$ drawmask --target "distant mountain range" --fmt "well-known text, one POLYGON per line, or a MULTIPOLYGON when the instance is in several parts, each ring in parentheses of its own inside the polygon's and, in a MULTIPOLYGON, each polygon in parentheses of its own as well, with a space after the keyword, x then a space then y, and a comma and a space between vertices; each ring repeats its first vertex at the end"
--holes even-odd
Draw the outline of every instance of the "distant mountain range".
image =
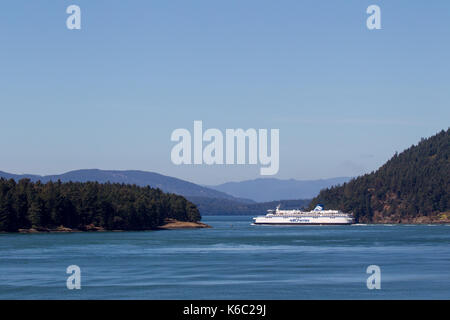
POLYGON ((218 186, 202 186, 179 179, 151 172, 102 170, 97 169, 72 171, 59 175, 42 176, 34 175, 16 175, 0 171, 0 177, 18 180, 27 178, 34 182, 39 180, 44 182, 61 180, 63 182, 85 182, 90 181, 132 184, 159 188, 165 192, 181 195, 197 205, 201 214, 247 214, 262 213, 266 210, 274 207, 279 203, 285 208, 309 206, 310 209, 318 203, 348 212, 353 212, 357 221, 365 223, 375 222, 386 223, 408 222, 413 223, 450 222, 450 132, 449 128, 427 139, 423 139, 417 144, 399 154, 395 154, 390 160, 376 171, 353 179, 345 177, 317 180, 283 180, 271 178, 226 183, 218 186))
POLYGON ((314 180, 296 180, 292 179, 288 180, 284 180, 272 178, 263 178, 238 182, 230 182, 214 186, 206 186, 209 188, 226 193, 235 197, 250 199, 259 202, 265 202, 276 201, 284 199, 310 199, 318 195, 321 190, 323 189, 342 184, 351 180, 351 177, 337 177, 337 178, 314 180))
POLYGON ((114 183, 134 184, 140 186, 149 186, 160 189, 165 192, 181 195, 196 204, 202 214, 251 214, 255 212, 264 213, 268 208, 273 208, 279 203, 285 208, 294 207, 298 208, 308 205, 311 198, 317 195, 321 189, 348 181, 351 178, 340 178, 306 181, 270 179, 258 179, 250 181, 234 182, 212 187, 202 186, 186 181, 152 172, 129 170, 125 171, 111 170, 87 169, 72 171, 58 175, 48 175, 44 176, 27 174, 19 175, 0 171, 0 177, 17 180, 28 178, 33 182, 40 181, 44 183, 51 181, 74 182, 80 182, 95 181, 101 183, 109 182, 114 183))
POLYGON ((12 174, 0 171, 0 177, 17 180, 27 178, 34 182, 39 180, 44 183, 51 181, 61 180, 63 182, 80 182, 95 181, 101 183, 111 182, 116 183, 135 184, 139 186, 150 186, 154 188, 159 188, 165 192, 179 194, 187 198, 194 197, 200 197, 226 199, 244 203, 251 203, 251 200, 237 198, 225 193, 182 180, 152 172, 139 171, 133 170, 124 171, 112 170, 85 169, 83 170, 77 170, 58 175, 51 175, 43 176, 26 174, 22 175, 12 174))

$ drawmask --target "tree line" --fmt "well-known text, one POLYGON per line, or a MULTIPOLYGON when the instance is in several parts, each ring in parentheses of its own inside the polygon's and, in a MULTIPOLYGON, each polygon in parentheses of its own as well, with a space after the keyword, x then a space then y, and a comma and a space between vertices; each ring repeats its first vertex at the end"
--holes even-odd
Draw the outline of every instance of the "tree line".
POLYGON ((91 225, 108 230, 147 230, 154 229, 164 224, 165 220, 169 218, 181 221, 199 221, 201 217, 199 211, 195 205, 179 195, 162 192, 160 189, 148 187, 139 187, 135 185, 89 182, 49 182, 44 184, 39 181, 34 183, 27 179, 23 179, 17 182, 12 179, 7 180, 0 178, 0 231, 16 232, 20 229, 38 228, 45 228, 49 229, 60 226, 82 230, 91 225))

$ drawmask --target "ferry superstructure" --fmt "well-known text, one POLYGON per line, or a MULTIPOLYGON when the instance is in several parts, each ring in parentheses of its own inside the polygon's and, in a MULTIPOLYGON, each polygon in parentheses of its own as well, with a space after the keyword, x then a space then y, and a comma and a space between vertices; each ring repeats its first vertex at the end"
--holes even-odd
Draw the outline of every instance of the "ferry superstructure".
POLYGON ((253 218, 254 224, 261 225, 349 225, 355 223, 352 214, 342 212, 338 210, 324 210, 323 205, 317 205, 314 210, 310 211, 292 210, 280 210, 280 206, 277 206, 275 210, 268 210, 268 213, 264 216, 258 216, 253 218))

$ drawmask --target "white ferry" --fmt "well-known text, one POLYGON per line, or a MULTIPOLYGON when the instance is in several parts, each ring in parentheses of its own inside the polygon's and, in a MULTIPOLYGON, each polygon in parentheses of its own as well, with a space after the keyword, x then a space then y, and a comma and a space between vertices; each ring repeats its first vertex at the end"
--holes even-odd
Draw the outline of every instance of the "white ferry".
POLYGON ((344 213, 338 210, 324 210, 323 205, 317 205, 313 211, 289 210, 280 210, 280 205, 274 210, 268 210, 268 213, 264 216, 260 216, 253 218, 254 224, 261 225, 348 225, 354 223, 353 215, 349 213, 344 213))

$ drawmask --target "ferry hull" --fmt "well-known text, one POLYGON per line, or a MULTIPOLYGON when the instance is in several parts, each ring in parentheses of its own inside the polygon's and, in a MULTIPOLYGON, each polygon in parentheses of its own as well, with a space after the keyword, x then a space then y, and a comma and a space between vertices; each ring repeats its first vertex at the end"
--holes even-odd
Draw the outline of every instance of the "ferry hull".
POLYGON ((344 223, 261 223, 255 222, 252 224, 257 225, 292 225, 305 225, 303 226, 312 225, 349 225, 353 224, 352 222, 344 223))
POLYGON ((312 217, 308 218, 304 217, 300 218, 275 217, 270 218, 264 217, 258 217, 254 218, 254 225, 350 225, 354 223, 353 219, 349 218, 341 217, 332 218, 316 217, 312 217))

